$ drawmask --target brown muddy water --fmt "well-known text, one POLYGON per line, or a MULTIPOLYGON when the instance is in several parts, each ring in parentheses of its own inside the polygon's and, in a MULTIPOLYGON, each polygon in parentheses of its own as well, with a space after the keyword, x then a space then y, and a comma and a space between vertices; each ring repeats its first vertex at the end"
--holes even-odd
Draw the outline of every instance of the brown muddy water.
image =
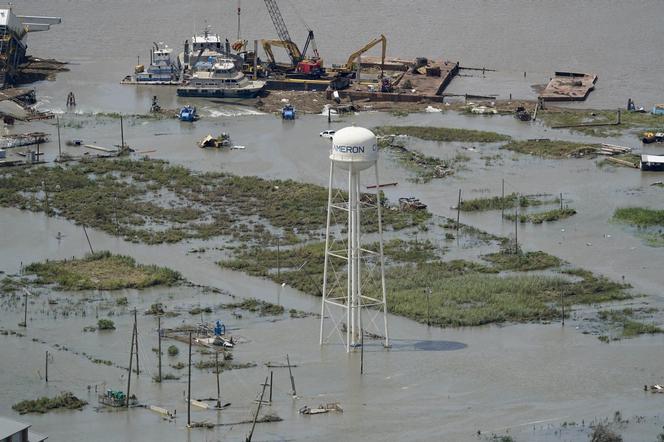
MULTIPOLYGON (((341 345, 318 346, 318 318, 260 318, 248 313, 239 319, 219 309, 205 319, 221 319, 243 341, 234 351, 236 362, 256 362, 256 367, 222 373, 222 397, 233 405, 222 413, 193 410, 193 420, 228 423, 247 419, 267 370, 262 363, 291 357, 299 398, 291 399, 287 372, 276 368, 273 410, 284 422, 258 425, 254 440, 478 440, 478 434, 509 433, 519 441, 587 440, 587 423, 621 412, 623 417, 646 416, 644 424, 627 426, 621 430, 628 441, 655 440, 661 429, 661 396, 642 392, 643 384, 662 383, 662 336, 649 336, 605 344, 577 329, 583 322, 571 320, 563 329, 559 323, 436 329, 397 317, 389 317, 393 348, 387 351, 374 342, 367 346, 364 377, 359 374, 359 354, 347 355, 341 345), (299 407, 339 400, 345 413, 316 416, 298 415, 299 407), (562 422, 585 423, 562 431, 562 422)), ((655 33, 635 33, 633 29, 656 29, 662 2, 606 4, 599 2, 498 2, 341 2, 320 16, 321 2, 279 2, 295 36, 301 38, 296 8, 316 32, 322 54, 348 52, 389 27, 390 52, 396 55, 440 54, 470 64, 502 69, 494 78, 462 78, 458 87, 527 95, 533 82, 544 82, 553 70, 566 68, 597 72, 601 79, 587 106, 619 106, 630 96, 645 104, 658 90, 661 61, 651 56, 660 46, 655 33), (339 26, 349 41, 338 41, 339 26)), ((115 333, 81 333, 82 328, 95 323, 94 300, 76 307, 77 315, 55 319, 51 313, 69 299, 126 297, 140 311, 156 300, 180 309, 233 301, 228 295, 212 295, 189 287, 106 293, 63 293, 43 291, 31 306, 26 337, 0 336, 0 414, 31 422, 35 430, 49 435, 51 440, 168 440, 185 441, 244 440, 248 425, 186 430, 185 370, 180 380, 155 384, 156 319, 139 317, 142 373, 135 386, 141 401, 177 410, 177 422, 167 422, 145 409, 97 413, 93 385, 125 388, 126 370, 91 363, 82 353, 127 366, 131 318, 126 309, 114 308, 115 333), (91 401, 83 411, 17 416, 10 406, 17 401, 66 390, 91 401), (45 349, 55 353, 48 386, 40 379, 45 349), (51 298, 62 299, 54 308, 45 301, 51 298)), ((544 250, 577 265, 632 284, 652 305, 661 306, 664 249, 647 246, 632 230, 609 221, 616 207, 633 205, 662 207, 664 194, 650 183, 664 179, 664 175, 598 166, 593 159, 547 160, 468 143, 433 143, 411 140, 408 145, 430 155, 453 158, 459 151, 471 159, 454 176, 420 185, 410 181, 414 175, 385 153, 380 162, 381 180, 399 182, 398 187, 385 189, 387 197, 418 196, 436 214, 453 217, 458 188, 466 198, 499 194, 502 178, 508 192, 563 194, 564 200, 579 214, 552 224, 519 226, 519 240, 527 250, 544 250)), ((324 116, 310 115, 286 124, 274 115, 257 115, 247 108, 200 101, 203 119, 191 125, 172 120, 125 119, 125 139, 136 149, 195 170, 216 170, 272 178, 289 178, 326 186, 329 142, 317 136, 321 130, 349 125, 415 124, 493 130, 520 138, 556 138, 607 142, 640 147, 634 134, 608 139, 591 138, 519 122, 511 117, 476 117, 447 113, 412 114, 403 118, 369 111, 330 124, 324 116), (234 144, 247 146, 245 150, 223 151, 197 149, 196 139, 222 131, 230 132, 234 144)), ((68 90, 76 91, 80 112, 145 112, 154 93, 167 108, 179 104, 172 89, 139 89, 118 85, 140 54, 143 59, 153 39, 174 46, 202 27, 204 16, 220 33, 235 34, 234 4, 205 1, 186 6, 174 1, 117 2, 110 6, 88 1, 28 2, 22 3, 20 13, 62 15, 65 22, 48 33, 29 35, 33 54, 72 61, 72 71, 36 86, 42 108, 60 111, 68 90)), ((191 248, 216 246, 216 241, 194 241, 173 245, 149 246, 129 243, 99 231, 88 230, 94 249, 130 255, 140 262, 170 266, 195 283, 216 287, 241 297, 256 297, 308 312, 319 312, 320 300, 270 282, 218 268, 219 253, 191 254, 191 248)), ((23 263, 82 255, 89 250, 80 227, 66 221, 12 209, 0 209, 0 270, 15 274, 23 263)), ((108 146, 121 142, 117 118, 62 114, 62 137, 108 146)), ((243 37, 253 39, 273 30, 261 2, 244 2, 243 37)), ((463 215, 461 221, 499 235, 511 235, 514 225, 502 221, 498 212, 463 215)), ((213 374, 194 369, 192 397, 213 397, 216 388, 213 374)), ((0 313, 0 327, 15 330, 22 319, 21 304, 5 298, 0 313)), ((46 130, 54 140, 42 147, 50 161, 58 152, 52 123, 17 124, 13 131, 46 130)), ((172 327, 190 318, 186 312, 164 324, 172 327)), ((180 346, 178 361, 185 361, 185 345, 180 346)), ((80 148, 64 147, 67 152, 81 154, 80 148)), ((450 254, 464 254, 452 244, 450 254)))

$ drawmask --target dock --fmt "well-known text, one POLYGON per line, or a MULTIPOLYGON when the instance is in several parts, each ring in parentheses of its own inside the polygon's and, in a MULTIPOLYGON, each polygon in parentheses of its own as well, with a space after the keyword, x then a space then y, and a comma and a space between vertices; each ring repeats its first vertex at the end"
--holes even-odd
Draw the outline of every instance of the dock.
POLYGON ((587 73, 561 72, 555 72, 555 75, 540 94, 538 98, 544 101, 584 101, 593 89, 598 78, 596 75, 587 73))

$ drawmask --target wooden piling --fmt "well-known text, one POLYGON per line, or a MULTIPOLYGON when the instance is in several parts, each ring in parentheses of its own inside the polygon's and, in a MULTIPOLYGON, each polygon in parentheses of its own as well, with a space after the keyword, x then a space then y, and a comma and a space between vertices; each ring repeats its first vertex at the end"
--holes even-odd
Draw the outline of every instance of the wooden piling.
POLYGON ((48 358, 49 354, 48 350, 46 350, 45 355, 45 380, 47 384, 48 382, 48 358))

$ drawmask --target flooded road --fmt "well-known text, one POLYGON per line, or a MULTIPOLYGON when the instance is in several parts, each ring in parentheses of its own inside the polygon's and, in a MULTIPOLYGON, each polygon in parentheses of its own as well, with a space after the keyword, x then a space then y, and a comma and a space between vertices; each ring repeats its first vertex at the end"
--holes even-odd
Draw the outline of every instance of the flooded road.
MULTIPOLYGON (((256 362, 256 367, 222 373, 222 397, 233 406, 222 412, 194 411, 194 419, 224 424, 248 419, 268 361, 282 361, 287 353, 295 364, 298 399, 292 400, 287 374, 276 368, 274 403, 269 407, 285 421, 257 426, 255 440, 354 440, 383 441, 398 433, 400 440, 478 440, 477 433, 510 432, 518 440, 559 440, 541 432, 546 426, 610 416, 618 409, 625 416, 652 416, 663 398, 642 391, 643 384, 662 383, 661 336, 650 336, 606 344, 577 330, 573 319, 564 329, 557 323, 449 329, 430 328, 399 317, 389 317, 393 348, 387 351, 372 343, 365 354, 365 376, 359 374, 360 355, 346 355, 342 346, 318 346, 318 318, 269 320, 246 313, 241 320, 221 309, 205 319, 221 318, 243 342, 233 351, 238 362, 256 362), (345 413, 302 417, 299 407, 339 401, 345 413)), ((489 78, 466 77, 456 80, 449 91, 495 93, 531 97, 530 84, 546 81, 554 69, 569 69, 598 72, 601 80, 585 106, 621 107, 629 96, 645 106, 658 92, 662 61, 650 56, 661 48, 656 33, 634 33, 633 29, 655 29, 664 11, 661 1, 606 5, 599 2, 442 2, 343 2, 320 15, 321 1, 279 2, 296 40, 305 38, 295 8, 315 31, 321 52, 329 62, 343 62, 343 56, 383 31, 389 39, 389 54, 403 56, 432 55, 461 60, 464 65, 498 68, 489 78)), ((124 389, 126 370, 93 363, 81 353, 127 366, 131 318, 127 309, 114 308, 115 333, 81 333, 82 328, 95 323, 94 301, 74 308, 76 316, 54 318, 46 299, 115 298, 124 296, 141 311, 157 300, 184 312, 193 306, 230 302, 232 298, 188 287, 112 293, 41 293, 31 306, 27 337, 0 335, 0 384, 3 388, 0 414, 31 422, 35 430, 49 435, 51 440, 125 441, 138 439, 191 441, 244 440, 249 427, 241 425, 192 430, 185 429, 184 379, 157 384, 150 379, 156 368, 156 319, 138 317, 144 372, 135 383, 140 400, 179 411, 173 424, 146 410, 97 412, 93 385, 124 389), (69 390, 92 403, 82 411, 18 417, 10 408, 16 401, 69 390), (55 353, 49 385, 40 380, 45 349, 55 353), (66 345, 70 351, 58 351, 54 345, 66 345)), ((551 224, 519 226, 519 240, 525 250, 544 250, 579 266, 631 284, 654 305, 661 305, 664 249, 647 246, 632 230, 609 221, 615 208, 632 205, 662 206, 662 190, 649 185, 663 175, 597 165, 590 159, 547 160, 500 150, 497 145, 411 141, 409 146, 433 156, 452 159, 459 151, 470 158, 454 176, 421 184, 388 153, 380 161, 381 180, 400 182, 397 187, 384 189, 389 199, 416 195, 437 215, 453 216, 459 188, 465 198, 499 195, 503 178, 508 192, 560 194, 578 214, 551 224)), ((125 140, 140 152, 200 171, 219 171, 327 185, 329 141, 317 136, 321 130, 351 125, 411 124, 493 130, 521 139, 534 138, 600 141, 638 147, 637 138, 632 133, 606 140, 550 130, 538 123, 524 124, 511 117, 476 117, 447 112, 398 116, 365 112, 328 125, 324 116, 310 114, 290 123, 246 108, 198 101, 204 118, 192 125, 171 120, 125 119, 125 140), (194 145, 199 138, 225 131, 245 150, 201 150, 194 145)), ((121 1, 107 7, 91 1, 27 1, 21 4, 20 13, 63 16, 63 23, 48 32, 28 36, 33 54, 72 62, 70 72, 36 85, 41 108, 62 111, 68 90, 76 91, 79 112, 145 113, 155 93, 165 108, 178 105, 173 89, 124 87, 118 83, 155 40, 175 46, 203 27, 205 17, 222 35, 235 33, 234 4, 205 1, 186 6, 174 1, 121 1)), ((220 268, 215 264, 221 252, 199 256, 189 250, 216 245, 214 240, 155 246, 133 244, 92 229, 88 230, 94 250, 107 250, 178 270, 194 283, 216 287, 241 297, 254 297, 308 312, 319 312, 321 300, 269 282, 220 268)), ((12 274, 29 262, 80 256, 90 250, 81 228, 68 221, 12 209, 0 209, 0 270, 12 274)), ((64 146, 64 141, 77 138, 105 147, 121 143, 117 118, 62 115, 63 150, 80 155, 80 148, 64 146)), ((243 2, 243 38, 254 39, 274 32, 262 2, 243 2)), ((511 235, 515 227, 493 212, 462 215, 461 221, 498 235, 511 235)), ((52 134, 52 141, 42 147, 47 161, 58 153, 53 122, 18 123, 14 131, 43 130, 52 134)), ((17 330, 22 302, 6 300, 0 313, 0 328, 17 330)), ((194 397, 209 397, 216 389, 213 374, 193 370, 194 397)), ((625 441, 656 440, 656 425, 625 437, 625 441)), ((185 312, 165 324, 173 326, 191 318, 185 312)), ((186 346, 180 345, 180 362, 186 346)))

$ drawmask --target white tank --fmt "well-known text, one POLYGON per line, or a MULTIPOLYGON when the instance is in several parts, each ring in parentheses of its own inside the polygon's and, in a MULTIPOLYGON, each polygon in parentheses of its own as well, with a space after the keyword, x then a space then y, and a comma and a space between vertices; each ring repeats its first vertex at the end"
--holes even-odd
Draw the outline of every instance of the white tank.
POLYGON ((375 134, 366 128, 352 126, 341 129, 335 133, 332 139, 332 147, 330 157, 341 169, 359 171, 366 169, 374 165, 378 158, 378 148, 375 134))

